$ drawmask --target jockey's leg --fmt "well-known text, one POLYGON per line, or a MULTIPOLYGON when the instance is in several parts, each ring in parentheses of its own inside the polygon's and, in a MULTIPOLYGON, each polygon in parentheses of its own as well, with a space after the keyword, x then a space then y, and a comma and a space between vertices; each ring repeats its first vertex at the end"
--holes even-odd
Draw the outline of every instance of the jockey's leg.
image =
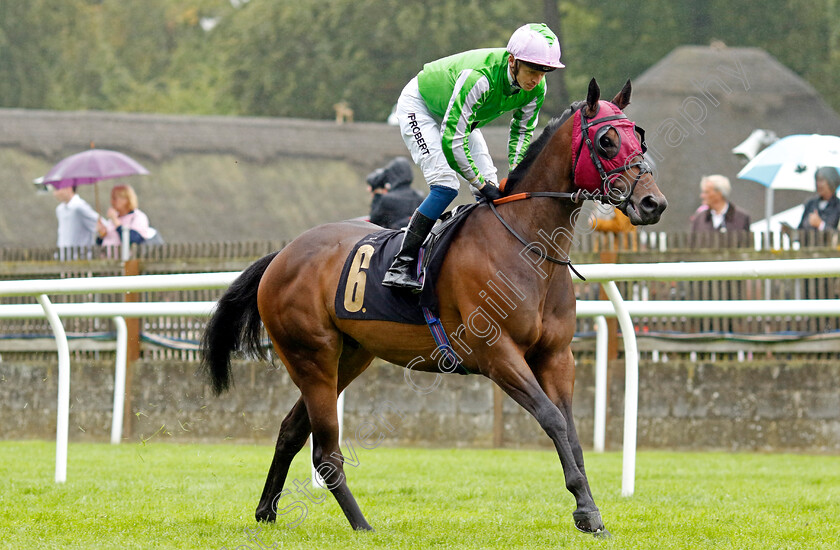
POLYGON ((457 195, 457 190, 440 186, 432 186, 431 191, 424 201, 413 214, 406 230, 401 247, 383 280, 382 285, 390 287, 403 288, 418 292, 422 289, 422 285, 417 279, 416 267, 419 250, 438 218, 457 195))
POLYGON ((429 111, 417 88, 416 78, 411 80, 400 95, 395 112, 398 118, 403 139, 414 161, 421 169, 426 180, 430 187, 430 193, 411 217, 401 248, 383 280, 384 286, 410 289, 415 292, 419 292, 422 286, 417 279, 416 262, 419 250, 438 217, 442 214, 457 195, 460 183, 456 174, 449 166, 442 149, 440 130, 440 124, 429 111))

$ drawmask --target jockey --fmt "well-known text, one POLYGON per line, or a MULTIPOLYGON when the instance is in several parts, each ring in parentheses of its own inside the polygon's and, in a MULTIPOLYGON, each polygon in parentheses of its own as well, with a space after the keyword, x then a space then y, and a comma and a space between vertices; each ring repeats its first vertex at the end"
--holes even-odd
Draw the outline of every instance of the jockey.
POLYGON ((508 161, 511 169, 522 160, 530 142, 546 92, 545 73, 563 67, 559 42, 555 34, 544 24, 528 24, 516 29, 505 48, 471 50, 428 63, 404 88, 397 103, 396 113, 403 139, 430 187, 430 193, 412 215, 399 251, 383 280, 383 285, 420 292, 421 286, 413 271, 420 247, 436 221, 458 194, 461 177, 489 201, 500 197, 497 173, 480 128, 505 113, 513 110, 508 147, 508 161))

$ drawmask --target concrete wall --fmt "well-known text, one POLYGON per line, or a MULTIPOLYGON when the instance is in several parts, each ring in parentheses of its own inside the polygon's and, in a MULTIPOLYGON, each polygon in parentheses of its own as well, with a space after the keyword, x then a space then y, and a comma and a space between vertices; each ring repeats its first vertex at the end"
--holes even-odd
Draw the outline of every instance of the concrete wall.
MULTIPOLYGON (((791 362, 758 363, 643 363, 641 367, 638 445, 643 448, 695 449, 840 451, 840 364, 833 362, 791 362)), ((133 431, 126 441, 135 442, 151 438, 185 441, 222 441, 226 439, 272 443, 282 419, 299 394, 284 371, 266 365, 242 362, 235 365, 236 386, 233 392, 216 399, 196 373, 196 364, 137 363, 132 382, 133 431)), ((351 386, 346 398, 345 440, 370 432, 369 440, 383 434, 382 445, 457 446, 489 447, 493 445, 494 386, 480 376, 443 376, 432 390, 434 375, 414 374, 414 387, 432 389, 424 395, 414 390, 404 377, 405 370, 377 362, 351 386)), ((0 362, 0 414, 5 421, 0 429, 2 439, 55 438, 56 368, 53 364, 16 364, 0 362)), ((110 364, 73 364, 71 382, 70 441, 107 441, 110 434, 113 368, 110 364)), ((503 402, 504 445, 512 447, 552 447, 534 420, 506 396, 503 402)), ((575 400, 576 423, 584 446, 591 446, 594 386, 591 363, 579 364, 575 400)), ((624 374, 621 361, 611 365, 608 422, 608 449, 621 448, 624 374)))

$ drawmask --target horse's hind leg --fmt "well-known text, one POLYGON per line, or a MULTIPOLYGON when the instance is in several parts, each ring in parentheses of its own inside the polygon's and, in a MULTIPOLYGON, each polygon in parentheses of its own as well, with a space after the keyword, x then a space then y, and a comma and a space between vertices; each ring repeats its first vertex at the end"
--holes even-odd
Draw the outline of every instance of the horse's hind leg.
POLYGON ((282 493, 292 460, 304 445, 310 433, 310 424, 305 405, 300 397, 282 422, 275 448, 275 452, 260 500, 256 509, 255 516, 258 521, 265 521, 272 522, 276 519, 277 501, 282 493))
POLYGON ((323 379, 319 380, 310 380, 302 387, 303 397, 309 413, 313 437, 313 464, 327 487, 336 499, 352 528, 356 530, 368 530, 372 529, 363 515, 355 499, 347 486, 344 470, 344 458, 339 447, 336 399, 337 393, 335 380, 323 379))
MULTIPOLYGON (((256 513, 257 520, 274 521, 277 513, 277 500, 281 496, 291 462, 304 445, 311 431, 310 417, 305 404, 308 394, 310 403, 319 399, 311 397, 313 390, 300 387, 304 394, 298 401, 284 420, 278 438, 274 457, 256 513)), ((342 346, 342 351, 338 362, 337 383, 332 391, 330 399, 337 429, 337 412, 335 407, 338 394, 366 369, 374 357, 351 340, 347 339, 342 346)), ((339 476, 325 480, 354 529, 370 529, 344 481, 343 463, 339 460, 337 472, 339 476), (340 479, 344 487, 343 491, 336 481, 340 479)), ((319 436, 315 435, 315 451, 313 455, 316 465, 322 473, 332 472, 332 466, 322 466, 318 459, 323 453, 318 451, 319 436)), ((319 404, 318 416, 328 416, 328 411, 319 404)), ((340 449, 328 451, 327 456, 337 455, 341 458, 340 449)), ((299 375, 293 375, 297 384, 299 375)), ((306 387, 313 387, 309 382, 306 387)))
POLYGON ((331 415, 324 414, 315 419, 310 415, 313 426, 313 463, 327 487, 335 497, 351 526, 354 530, 373 530, 363 515, 347 485, 344 470, 344 458, 340 448, 337 411, 337 396, 357 377, 369 366, 374 356, 351 339, 345 336, 338 371, 338 391, 333 394, 331 415))
MULTIPOLYGON (((566 426, 565 435, 576 465, 584 480, 583 487, 588 495, 590 501, 594 503, 584 465, 583 453, 575 426, 572 409, 572 401, 574 385, 575 369, 574 358, 570 348, 566 350, 551 354, 543 360, 531 361, 536 376, 541 387, 549 398, 556 406, 566 420, 566 426)), ((604 527, 600 513, 597 509, 583 509, 579 507, 573 515, 576 527, 583 532, 595 533, 610 536, 604 527)))

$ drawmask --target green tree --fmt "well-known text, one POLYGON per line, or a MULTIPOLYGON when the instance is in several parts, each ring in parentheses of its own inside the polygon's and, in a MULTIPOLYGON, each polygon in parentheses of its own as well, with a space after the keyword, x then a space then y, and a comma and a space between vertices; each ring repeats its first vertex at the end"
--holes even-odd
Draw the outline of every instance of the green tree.
POLYGON ((68 0, 62 3, 51 0, 33 0, 26 2, 0 1, 0 107, 43 108, 48 106, 48 99, 62 61, 61 57, 64 46, 62 32, 66 21, 73 18, 86 5, 80 0, 68 0))
POLYGON ((840 0, 768 0, 764 2, 705 0, 678 3, 671 0, 542 0, 538 1, 476 0, 250 0, 233 6, 229 0, 26 0, 0 0, 0 103, 2 107, 121 110, 147 112, 254 115, 332 118, 334 103, 345 99, 353 107, 357 120, 384 120, 405 84, 428 61, 467 49, 503 46, 514 29, 524 23, 544 20, 560 34, 565 68, 548 76, 549 94, 544 112, 554 114, 585 95, 589 80, 596 76, 605 95, 615 93, 628 78, 636 77, 677 46, 719 40, 731 46, 760 46, 811 83, 838 110, 840 103, 840 0), (212 20, 219 24, 211 30, 202 24, 212 20))
POLYGON ((433 0, 407 3, 399 0, 315 0, 301 5, 253 1, 241 9, 225 32, 227 36, 224 49, 230 53, 227 62, 233 75, 230 91, 244 112, 261 115, 332 117, 334 102, 349 100, 360 120, 384 119, 407 81, 429 61, 467 49, 504 45, 515 26, 511 21, 525 22, 522 6, 500 1, 456 3, 451 0, 433 0))

